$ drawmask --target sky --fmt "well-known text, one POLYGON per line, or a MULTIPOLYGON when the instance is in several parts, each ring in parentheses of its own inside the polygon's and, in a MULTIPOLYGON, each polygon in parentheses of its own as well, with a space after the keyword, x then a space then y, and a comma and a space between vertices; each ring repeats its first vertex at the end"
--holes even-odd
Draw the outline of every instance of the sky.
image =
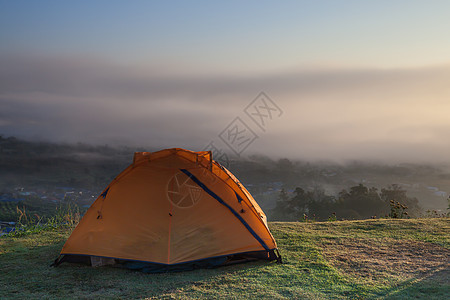
POLYGON ((219 150, 241 156, 256 154, 297 159, 338 161, 360 159, 396 162, 448 162, 450 145, 450 1, 227 1, 222 3, 209 1, 14 1, 0 0, 0 135, 56 142, 126 145, 160 149, 174 147, 202 150, 212 143, 219 150))

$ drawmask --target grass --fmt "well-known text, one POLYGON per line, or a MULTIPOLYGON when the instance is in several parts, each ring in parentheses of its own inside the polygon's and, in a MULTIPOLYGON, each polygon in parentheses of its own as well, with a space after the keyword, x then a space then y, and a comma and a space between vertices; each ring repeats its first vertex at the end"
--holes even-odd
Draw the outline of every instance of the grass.
POLYGON ((8 222, 17 220, 17 208, 18 204, 17 202, 9 201, 0 201, 0 220, 2 221, 6 221, 8 222))
POLYGON ((255 262, 213 269, 176 273, 148 274, 110 267, 93 268, 74 264, 63 264, 56 269, 48 266, 56 258, 64 242, 70 234, 70 230, 48 231, 16 237, 0 237, 0 299, 42 298, 47 299, 76 298, 93 299, 99 298, 126 299, 158 298, 169 299, 227 298, 316 299, 404 299, 412 298, 450 299, 450 218, 438 219, 373 220, 302 223, 271 223, 270 228, 276 239, 285 264, 255 262))

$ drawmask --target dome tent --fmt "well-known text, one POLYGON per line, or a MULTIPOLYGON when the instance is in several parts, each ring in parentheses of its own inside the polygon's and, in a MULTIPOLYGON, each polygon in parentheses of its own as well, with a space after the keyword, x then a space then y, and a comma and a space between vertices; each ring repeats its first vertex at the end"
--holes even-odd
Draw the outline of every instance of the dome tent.
POLYGON ((152 153, 146 152, 135 152, 133 163, 116 177, 90 207, 63 247, 60 255, 53 265, 58 265, 63 262, 85 262, 94 266, 98 265, 119 263, 128 268, 140 269, 146 272, 154 272, 191 269, 202 267, 213 267, 238 262, 257 259, 280 260, 275 241, 268 228, 266 216, 250 194, 228 170, 213 160, 210 151, 194 152, 178 148, 173 148, 152 153))

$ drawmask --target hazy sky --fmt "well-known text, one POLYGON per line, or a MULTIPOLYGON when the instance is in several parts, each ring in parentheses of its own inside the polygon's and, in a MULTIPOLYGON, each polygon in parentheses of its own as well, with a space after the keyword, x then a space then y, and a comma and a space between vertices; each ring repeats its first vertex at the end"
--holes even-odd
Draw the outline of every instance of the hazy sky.
POLYGON ((0 1, 0 134, 51 141, 130 144, 155 148, 178 147, 200 150, 212 141, 220 148, 228 149, 218 135, 238 116, 258 137, 242 154, 257 153, 295 158, 336 160, 363 159, 416 162, 449 161, 450 148, 450 1, 244 1, 227 1, 223 3, 208 1, 0 1), (264 132, 243 111, 261 91, 265 92, 283 112, 267 120, 264 132))

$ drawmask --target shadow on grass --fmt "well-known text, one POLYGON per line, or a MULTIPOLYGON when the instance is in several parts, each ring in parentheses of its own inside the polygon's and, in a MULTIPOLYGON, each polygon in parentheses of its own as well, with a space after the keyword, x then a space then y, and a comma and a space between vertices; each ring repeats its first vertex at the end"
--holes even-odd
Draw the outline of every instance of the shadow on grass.
POLYGON ((227 282, 229 277, 238 278, 239 274, 251 272, 258 273, 258 269, 265 267, 270 263, 263 261, 252 262, 210 269, 201 269, 190 271, 167 273, 148 274, 132 270, 114 267, 101 267, 95 268, 81 264, 65 263, 55 268, 49 266, 58 255, 64 242, 59 242, 52 245, 29 247, 16 247, 11 249, 6 253, 0 254, 0 298, 73 298, 110 298, 126 298, 161 297, 165 295, 171 295, 186 291, 207 290, 227 282))
POLYGON ((397 286, 391 288, 381 295, 383 298, 390 299, 410 299, 414 298, 425 299, 450 299, 450 269, 448 266, 445 268, 438 269, 423 275, 419 278, 413 278, 408 280, 397 286))

